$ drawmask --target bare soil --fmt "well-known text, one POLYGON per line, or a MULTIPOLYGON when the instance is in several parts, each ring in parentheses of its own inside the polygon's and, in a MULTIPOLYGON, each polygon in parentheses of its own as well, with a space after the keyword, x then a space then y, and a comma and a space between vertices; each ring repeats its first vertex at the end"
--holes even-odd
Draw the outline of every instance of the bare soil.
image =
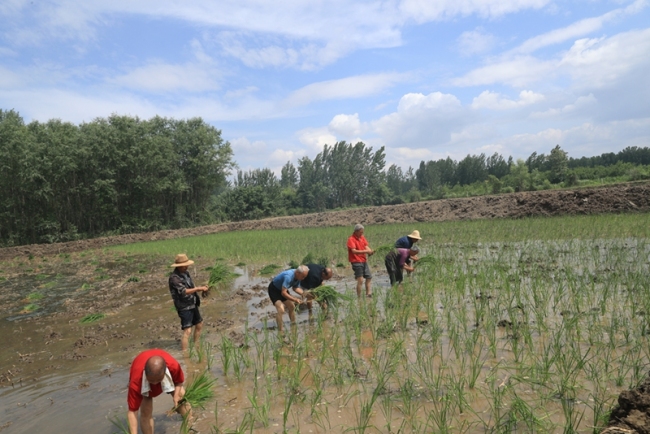
POLYGON ((643 182, 567 190, 553 190, 428 201, 396 205, 368 207, 248 221, 226 223, 192 228, 104 237, 63 243, 28 245, 0 249, 0 260, 21 256, 69 253, 95 249, 115 245, 176 238, 230 231, 301 228, 310 227, 349 226, 359 222, 366 224, 380 224, 501 218, 520 218, 525 217, 632 212, 636 211, 645 212, 650 211, 650 182, 643 182))

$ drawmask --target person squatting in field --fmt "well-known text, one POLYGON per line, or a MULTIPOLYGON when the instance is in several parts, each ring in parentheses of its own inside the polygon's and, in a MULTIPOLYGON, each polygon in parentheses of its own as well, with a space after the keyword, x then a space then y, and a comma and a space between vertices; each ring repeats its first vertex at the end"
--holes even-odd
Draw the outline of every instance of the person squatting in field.
MULTIPOLYGON (((310 290, 322 286, 324 281, 331 279, 333 275, 332 269, 328 267, 324 267, 318 264, 307 264, 308 269, 309 271, 305 279, 302 280, 300 284, 301 288, 305 290, 310 290)), ((307 296, 307 307, 311 312, 312 306, 312 300, 313 294, 311 297, 307 296)), ((324 308, 328 307, 324 302, 320 304, 324 308)))
POLYGON ((347 244, 349 261, 351 264, 357 284, 356 287, 357 296, 361 297, 362 286, 365 278, 366 297, 372 297, 371 283, 372 275, 367 261, 367 257, 375 253, 369 246, 364 234, 364 226, 360 224, 355 225, 353 234, 348 239, 347 244))
POLYGON ((408 273, 415 270, 411 264, 413 259, 417 257, 420 249, 414 245, 409 248, 411 249, 401 248, 394 249, 385 256, 385 264, 389 277, 391 286, 399 283, 400 287, 403 280, 403 273, 405 269, 408 273))
POLYGON ((184 373, 179 363, 168 353, 159 349, 151 349, 143 352, 136 356, 131 365, 129 378, 127 399, 128 409, 127 418, 130 434, 138 434, 138 410, 140 414, 140 425, 143 434, 153 434, 154 430, 153 407, 153 398, 165 393, 171 395, 175 410, 184 416, 191 411, 189 404, 181 402, 186 391, 183 386, 184 380, 184 373))
POLYGON ((170 266, 175 268, 169 278, 169 288, 176 309, 181 321, 181 327, 183 331, 181 339, 181 346, 183 351, 188 349, 192 327, 194 327, 194 343, 198 342, 203 324, 203 320, 199 312, 200 300, 198 292, 208 291, 208 286, 195 287, 188 270, 189 265, 193 265, 194 261, 188 259, 187 255, 183 254, 178 254, 175 259, 175 263, 170 266))
POLYGON ((268 287, 268 295, 276 309, 276 320, 278 329, 281 333, 283 329, 283 315, 285 310, 288 312, 291 323, 295 323, 295 304, 302 304, 306 300, 296 298, 289 293, 289 288, 302 297, 303 291, 300 286, 300 282, 307 277, 309 270, 306 265, 301 265, 295 269, 286 270, 280 273, 271 280, 268 287))

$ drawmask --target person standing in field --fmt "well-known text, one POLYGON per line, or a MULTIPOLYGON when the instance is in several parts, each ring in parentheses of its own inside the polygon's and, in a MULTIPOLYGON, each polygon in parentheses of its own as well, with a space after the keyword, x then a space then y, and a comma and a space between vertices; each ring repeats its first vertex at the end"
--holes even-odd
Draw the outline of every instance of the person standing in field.
POLYGON ((367 297, 372 297, 371 283, 372 275, 367 261, 367 257, 375 253, 369 246, 364 234, 364 226, 360 224, 355 225, 353 234, 348 239, 347 244, 349 261, 351 264, 357 284, 356 289, 358 297, 361 297, 362 286, 365 278, 365 288, 367 297))
POLYGON ((203 320, 199 311, 200 299, 198 292, 208 291, 208 286, 195 287, 187 268, 195 262, 188 259, 187 254, 177 254, 174 263, 170 266, 175 268, 169 278, 169 288, 176 309, 181 321, 181 326, 183 333, 181 339, 181 346, 183 351, 187 350, 189 346, 189 340, 192 330, 194 326, 194 343, 198 342, 202 330, 203 320))
MULTIPOLYGON (((307 264, 308 269, 309 271, 305 279, 301 281, 300 285, 302 289, 307 290, 313 289, 323 285, 323 282, 332 278, 333 273, 332 269, 328 267, 324 267, 318 264, 307 264)), ((307 307, 311 312, 312 306, 312 300, 308 298, 307 301, 307 307)), ((323 308, 327 308, 326 304, 323 304, 323 308)))
POLYGON ((138 410, 140 414, 140 425, 143 434, 154 434, 153 398, 160 395, 164 392, 171 395, 175 410, 184 417, 191 409, 188 403, 183 404, 182 399, 185 393, 184 384, 184 373, 179 363, 168 353, 159 349, 151 349, 140 353, 131 363, 127 397, 128 409, 127 418, 130 434, 138 434, 138 410))
POLYGON ((411 264, 411 260, 416 257, 419 252, 419 248, 417 246, 413 245, 410 249, 400 248, 395 249, 388 253, 385 258, 385 264, 389 277, 391 286, 397 284, 401 286, 403 279, 403 271, 405 270, 409 272, 415 271, 411 264))
POLYGON ((283 331, 283 315, 286 309, 288 313, 291 323, 295 323, 295 304, 303 304, 303 300, 293 296, 289 293, 289 289, 293 289, 298 294, 302 296, 303 292, 300 286, 301 281, 307 277, 309 270, 306 265, 301 265, 295 269, 286 270, 280 273, 272 279, 268 287, 268 291, 269 297, 276 309, 276 321, 279 332, 283 331))
POLYGON ((420 234, 418 230, 413 230, 411 234, 402 237, 398 239, 395 243, 395 248, 399 248, 410 249, 417 241, 421 240, 420 234))

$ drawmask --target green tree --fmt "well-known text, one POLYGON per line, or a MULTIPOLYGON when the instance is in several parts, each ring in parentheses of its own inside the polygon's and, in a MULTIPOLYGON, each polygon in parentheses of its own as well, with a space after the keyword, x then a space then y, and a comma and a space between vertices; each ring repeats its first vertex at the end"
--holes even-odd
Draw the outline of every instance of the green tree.
POLYGON ((556 145, 556 147, 552 149, 548 158, 548 165, 550 173, 549 180, 553 183, 559 183, 564 181, 568 171, 568 158, 567 153, 561 149, 559 145, 556 145))

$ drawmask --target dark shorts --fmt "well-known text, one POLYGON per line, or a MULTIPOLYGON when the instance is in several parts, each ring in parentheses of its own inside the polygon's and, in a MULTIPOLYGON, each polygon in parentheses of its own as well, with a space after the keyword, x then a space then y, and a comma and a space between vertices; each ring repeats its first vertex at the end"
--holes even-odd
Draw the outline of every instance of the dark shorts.
POLYGON ((202 322, 203 320, 200 314, 198 307, 186 310, 178 311, 178 315, 181 320, 181 326, 183 330, 190 328, 202 322))
POLYGON ((271 281, 268 288, 268 293, 273 305, 275 305, 276 301, 281 301, 283 302, 288 300, 283 296, 282 295, 280 290, 279 290, 274 286, 272 281, 271 281))
POLYGON ((356 263, 351 263, 355 278, 357 279, 360 277, 362 277, 366 279, 370 279, 372 278, 372 274, 371 273, 370 268, 367 262, 358 263, 354 262, 356 263))

